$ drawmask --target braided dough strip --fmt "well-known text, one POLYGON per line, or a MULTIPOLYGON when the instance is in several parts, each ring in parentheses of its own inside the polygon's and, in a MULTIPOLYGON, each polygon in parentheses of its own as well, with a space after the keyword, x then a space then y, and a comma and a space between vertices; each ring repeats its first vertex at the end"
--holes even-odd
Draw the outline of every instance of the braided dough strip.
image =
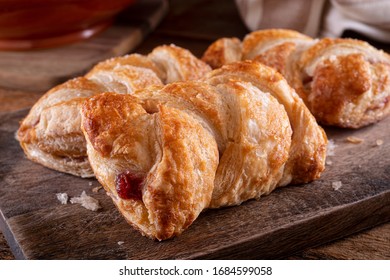
POLYGON ((273 68, 265 67, 259 63, 255 63, 248 61, 237 63, 231 63, 211 72, 206 75, 206 79, 213 84, 219 84, 234 79, 251 83, 263 92, 268 92, 273 95, 284 108, 288 115, 293 133, 291 147, 288 161, 285 168, 282 179, 278 184, 284 186, 291 183, 295 184, 306 183, 318 178, 324 169, 324 162, 326 154, 327 137, 324 131, 318 124, 301 99, 278 72, 269 70, 273 68))

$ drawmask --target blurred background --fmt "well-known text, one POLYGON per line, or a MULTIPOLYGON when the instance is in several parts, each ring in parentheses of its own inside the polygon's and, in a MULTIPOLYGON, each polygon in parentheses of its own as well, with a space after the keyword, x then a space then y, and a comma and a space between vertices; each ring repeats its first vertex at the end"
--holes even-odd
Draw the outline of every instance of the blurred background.
MULTIPOLYGON (((314 0, 273 1, 217 0, 123 0, 119 1, 83 0, 0 0, 0 113, 6 113, 31 107, 46 90, 72 77, 82 75, 96 63, 110 57, 135 52, 146 54, 159 45, 172 43, 188 49, 199 58, 214 40, 223 37, 237 37, 241 39, 252 30, 267 28, 287 28, 294 29, 314 37, 330 36, 335 37, 351 37, 366 40, 378 48, 390 51, 390 1, 364 1, 342 0, 336 1, 314 0)), ((388 223, 346 238, 319 247, 306 249, 290 257, 294 259, 390 259, 390 224, 388 223)), ((0 259, 12 259, 13 256, 2 234, 0 234, 0 259)))

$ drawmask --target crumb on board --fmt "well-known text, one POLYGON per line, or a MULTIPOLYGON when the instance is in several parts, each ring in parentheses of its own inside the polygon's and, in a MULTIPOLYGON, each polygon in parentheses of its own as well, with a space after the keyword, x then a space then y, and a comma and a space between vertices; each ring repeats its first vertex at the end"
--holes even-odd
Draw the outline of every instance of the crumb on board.
POLYGON ((62 203, 60 204, 67 204, 69 198, 67 194, 68 193, 57 193, 56 195, 57 199, 62 203))
POLYGON ((94 184, 91 182, 89 182, 89 186, 92 186, 94 184))
POLYGON ((101 208, 98 200, 90 196, 89 196, 83 191, 81 195, 78 197, 72 197, 69 201, 73 204, 80 204, 85 208, 92 211, 96 211, 101 208))
POLYGON ((346 138, 346 142, 352 143, 355 144, 359 144, 363 142, 365 140, 363 139, 358 137, 350 136, 346 138))
POLYGON ((96 193, 100 192, 98 191, 103 188, 100 184, 99 186, 93 188, 92 191, 92 192, 96 193))
POLYGON ((332 182, 332 188, 336 191, 338 191, 342 186, 342 182, 340 181, 336 181, 332 182))
POLYGON ((15 131, 14 135, 14 139, 19 142, 20 140, 18 136, 18 131, 19 130, 15 131))
POLYGON ((121 246, 122 245, 126 242, 122 241, 118 241, 117 244, 121 246))
POLYGON ((377 139, 376 142, 376 146, 380 146, 384 144, 384 141, 381 139, 377 139))
POLYGON ((334 142, 334 140, 333 139, 329 139, 328 141, 327 148, 327 156, 334 156, 335 154, 335 149, 337 146, 334 142))
POLYGON ((327 159, 325 163, 326 165, 331 166, 333 162, 331 160, 327 159))

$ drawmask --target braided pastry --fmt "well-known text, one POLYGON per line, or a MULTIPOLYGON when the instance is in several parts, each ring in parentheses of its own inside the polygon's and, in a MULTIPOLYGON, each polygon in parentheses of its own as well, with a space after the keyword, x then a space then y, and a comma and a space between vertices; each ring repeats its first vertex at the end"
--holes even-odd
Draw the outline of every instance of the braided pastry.
POLYGON ((379 121, 390 114, 390 56, 384 52, 376 49, 365 42, 352 39, 332 39, 328 38, 316 40, 294 31, 278 29, 270 29, 252 32, 246 36, 242 42, 235 38, 222 38, 213 43, 205 52, 202 59, 214 68, 233 61, 250 59, 255 60, 277 69, 297 92, 320 123, 342 127, 357 128, 379 121))
POLYGON ((114 91, 118 93, 127 94, 131 93, 138 89, 153 85, 163 86, 163 84, 178 81, 196 79, 204 76, 206 72, 210 71, 210 67, 196 58, 187 50, 172 45, 156 47, 148 56, 134 54, 110 59, 100 63, 84 76, 70 80, 50 90, 33 106, 28 115, 22 122, 17 134, 18 139, 28 158, 45 166, 59 171, 69 173, 77 176, 88 177, 94 176, 89 164, 86 152, 86 143, 80 127, 81 121, 79 111, 80 105, 88 98, 96 94, 108 91, 114 91))
POLYGON ((210 72, 200 81, 177 82, 161 87, 157 86, 135 91, 130 96, 109 92, 97 95, 84 102, 81 111, 81 124, 87 143, 87 153, 94 173, 126 220, 143 234, 151 238, 162 240, 178 235, 192 223, 204 209, 235 205, 271 192, 277 187, 293 182, 308 182, 319 177, 324 168, 326 136, 302 102, 280 74, 271 68, 256 62, 237 62, 210 72))
POLYGON ((96 176, 126 220, 143 234, 151 238, 162 240, 178 235, 188 228, 204 209, 236 205, 269 193, 277 187, 293 183, 305 183, 317 179, 323 171, 327 141, 326 136, 302 101, 282 76, 273 69, 257 62, 235 62, 210 72, 210 67, 183 49, 171 45, 155 48, 148 56, 135 54, 108 60, 98 64, 87 75, 69 81, 50 90, 36 103, 21 124, 18 133, 20 143, 29 158, 51 168, 83 177, 96 176))

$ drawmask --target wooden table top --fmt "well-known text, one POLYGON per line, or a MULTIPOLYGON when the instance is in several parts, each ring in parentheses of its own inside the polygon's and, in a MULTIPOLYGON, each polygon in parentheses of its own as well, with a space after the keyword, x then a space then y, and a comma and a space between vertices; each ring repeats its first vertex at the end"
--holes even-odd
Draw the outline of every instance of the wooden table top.
MULTIPOLYGON (((233 1, 203 0, 183 1, 171 0, 168 15, 155 31, 150 34, 135 51, 144 54, 149 52, 157 45, 173 43, 177 45, 191 50, 195 55, 200 56, 211 42, 220 37, 234 37, 242 38, 249 32, 243 24, 239 16, 233 1)), ((314 248, 309 248, 290 257, 292 259, 390 259, 390 222, 342 239, 314 248)), ((31 107, 43 93, 38 91, 32 91, 0 88, 0 113, 10 112, 31 107)), ((13 259, 13 256, 2 234, 0 234, 0 259, 13 259)))

